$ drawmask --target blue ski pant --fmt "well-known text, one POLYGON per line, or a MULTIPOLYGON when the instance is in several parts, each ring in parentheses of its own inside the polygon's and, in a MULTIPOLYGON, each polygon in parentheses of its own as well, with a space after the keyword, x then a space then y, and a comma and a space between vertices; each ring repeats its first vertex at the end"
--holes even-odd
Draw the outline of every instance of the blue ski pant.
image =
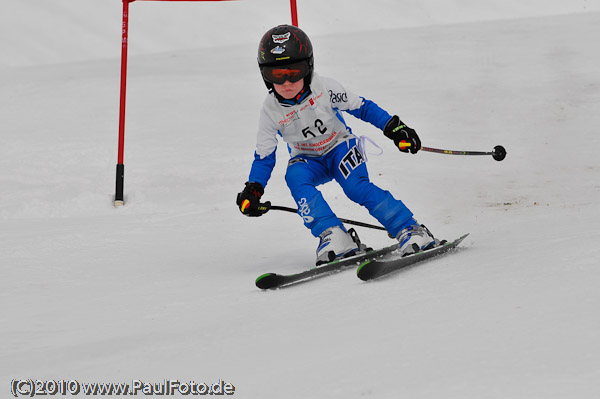
POLYGON ((287 169, 285 179, 293 197, 298 206, 298 213, 303 219, 305 226, 310 229, 312 234, 317 237, 328 228, 342 225, 323 197, 317 186, 335 180, 342 188, 346 196, 351 200, 367 208, 370 214, 394 237, 404 228, 415 223, 412 212, 405 206, 403 202, 394 198, 391 193, 378 187, 370 181, 365 161, 356 144, 356 139, 338 144, 333 150, 321 157, 309 157, 300 155, 290 159, 287 169))

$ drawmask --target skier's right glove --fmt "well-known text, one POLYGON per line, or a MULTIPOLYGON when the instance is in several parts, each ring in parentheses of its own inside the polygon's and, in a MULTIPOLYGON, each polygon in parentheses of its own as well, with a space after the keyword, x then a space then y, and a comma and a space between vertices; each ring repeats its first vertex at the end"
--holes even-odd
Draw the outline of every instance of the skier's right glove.
POLYGON ((421 148, 421 142, 415 130, 407 126, 400 120, 398 116, 394 115, 387 123, 383 131, 385 136, 394 141, 394 142, 400 151, 408 153, 409 151, 413 154, 417 153, 421 148))
POLYGON ((245 187, 243 191, 237 194, 236 203, 242 213, 247 216, 257 217, 265 213, 264 209, 259 209, 260 203, 260 199, 264 192, 262 185, 256 182, 246 182, 245 187))

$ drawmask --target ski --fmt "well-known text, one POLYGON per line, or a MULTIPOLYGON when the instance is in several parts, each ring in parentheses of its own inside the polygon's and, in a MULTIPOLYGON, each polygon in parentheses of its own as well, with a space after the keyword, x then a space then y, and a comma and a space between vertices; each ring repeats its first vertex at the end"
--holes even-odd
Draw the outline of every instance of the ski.
POLYGON ((378 278, 425 260, 446 253, 459 245, 469 234, 468 233, 453 241, 444 243, 437 247, 400 258, 387 260, 369 259, 362 263, 357 270, 357 275, 359 279, 366 281, 378 278))
POLYGON ((359 264, 362 262, 380 257, 397 249, 399 244, 397 243, 390 246, 375 250, 371 250, 361 254, 338 260, 294 274, 288 274, 266 273, 258 277, 255 282, 256 286, 260 289, 264 290, 277 288, 327 275, 359 264))

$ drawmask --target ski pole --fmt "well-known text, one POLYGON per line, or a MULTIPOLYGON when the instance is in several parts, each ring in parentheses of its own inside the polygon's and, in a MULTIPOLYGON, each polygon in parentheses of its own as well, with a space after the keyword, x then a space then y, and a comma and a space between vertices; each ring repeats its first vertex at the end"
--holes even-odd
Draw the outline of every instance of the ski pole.
MULTIPOLYGON (((429 152, 444 154, 453 155, 490 155, 497 161, 502 161, 506 156, 506 151, 504 147, 500 145, 496 145, 492 152, 470 151, 461 151, 441 149, 434 148, 428 147, 421 147, 421 150, 429 152)), ((398 147, 405 148, 410 147, 411 143, 404 142, 400 142, 398 147)))
MULTIPOLYGON (((289 212, 293 213, 297 213, 298 211, 297 209, 288 207, 275 205, 271 205, 270 201, 266 201, 265 203, 260 203, 258 208, 263 214, 271 210, 277 210, 289 212)), ((357 221, 347 219, 339 218, 342 223, 363 227, 380 230, 387 231, 384 227, 365 223, 357 221)))

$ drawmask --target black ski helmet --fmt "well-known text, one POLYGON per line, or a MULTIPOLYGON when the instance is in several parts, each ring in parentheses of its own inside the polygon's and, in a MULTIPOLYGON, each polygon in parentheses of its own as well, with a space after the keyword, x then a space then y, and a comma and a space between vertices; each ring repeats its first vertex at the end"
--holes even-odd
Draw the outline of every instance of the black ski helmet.
MULTIPOLYGON (((282 67, 301 62, 306 62, 308 67, 308 73, 305 78, 305 88, 309 85, 311 80, 314 66, 313 50, 311 42, 308 36, 300 28, 289 25, 280 25, 271 29, 264 34, 260 42, 258 50, 258 64, 262 74, 265 67, 281 66, 282 67)), ((273 84, 262 77, 269 89, 273 89, 273 84)))

